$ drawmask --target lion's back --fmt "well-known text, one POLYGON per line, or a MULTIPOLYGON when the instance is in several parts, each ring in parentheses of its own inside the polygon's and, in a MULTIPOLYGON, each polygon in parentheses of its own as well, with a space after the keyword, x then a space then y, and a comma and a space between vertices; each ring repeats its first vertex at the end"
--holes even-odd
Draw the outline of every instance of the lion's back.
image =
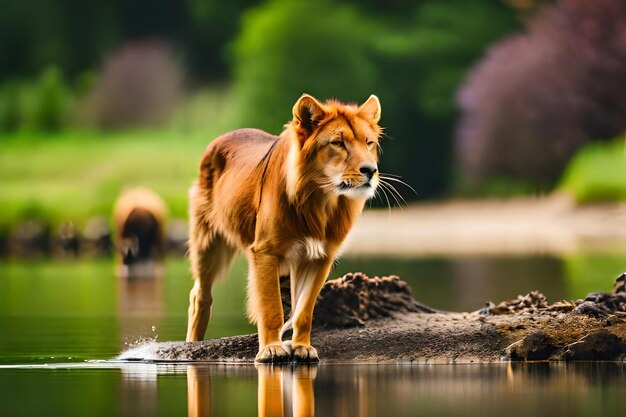
POLYGON ((205 213, 210 213, 212 225, 229 241, 237 243, 237 246, 243 247, 251 243, 254 238, 256 211, 256 203, 262 174, 261 163, 278 138, 258 129, 240 129, 225 134, 215 139, 207 148, 202 158, 199 180, 192 190, 192 205, 196 206, 200 205, 205 213))
POLYGON ((222 135, 211 142, 205 151, 202 160, 202 165, 209 163, 216 165, 222 170, 230 168, 243 169, 250 169, 256 167, 261 161, 272 145, 279 138, 261 130, 257 129, 245 128, 247 129, 239 129, 222 135))

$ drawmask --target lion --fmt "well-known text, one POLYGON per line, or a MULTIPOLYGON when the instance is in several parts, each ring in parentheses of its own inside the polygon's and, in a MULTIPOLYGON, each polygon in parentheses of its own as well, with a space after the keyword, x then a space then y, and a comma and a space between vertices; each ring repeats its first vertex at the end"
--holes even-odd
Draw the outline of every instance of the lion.
POLYGON ((381 107, 378 98, 372 94, 361 106, 331 100, 321 103, 311 95, 303 94, 292 108, 293 118, 278 137, 256 129, 240 129, 220 136, 208 145, 201 160, 199 177, 190 190, 190 229, 189 252, 194 282, 190 295, 186 341, 203 340, 211 313, 212 285, 227 273, 230 264, 237 251, 245 253, 249 266, 247 311, 249 319, 258 326, 259 350, 254 362, 319 361, 318 355, 310 340, 313 312, 316 300, 345 239, 367 200, 373 197, 380 182, 378 169, 381 107), (290 276, 291 314, 284 323, 279 283, 280 276, 290 276), (283 336, 291 329, 291 341, 282 341, 283 336))
POLYGON ((164 256, 165 234, 165 220, 167 216, 167 207, 161 198, 154 192, 146 188, 137 187, 125 190, 120 196, 115 204, 113 217, 116 231, 115 238, 117 265, 117 275, 122 278, 131 278, 153 277, 160 274, 161 262, 164 256))

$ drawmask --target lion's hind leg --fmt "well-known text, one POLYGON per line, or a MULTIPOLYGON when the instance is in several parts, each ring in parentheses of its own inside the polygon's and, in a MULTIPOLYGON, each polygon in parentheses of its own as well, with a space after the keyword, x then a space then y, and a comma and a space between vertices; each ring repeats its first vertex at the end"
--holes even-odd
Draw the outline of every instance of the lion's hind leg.
POLYGON ((224 238, 221 234, 217 233, 208 222, 205 215, 208 201, 200 196, 198 185, 194 185, 191 191, 190 206, 190 227, 189 256, 191 263, 193 277, 195 281, 189 297, 190 301, 188 315, 187 341, 197 341, 203 339, 211 315, 212 297, 212 287, 215 282, 226 275, 236 251, 224 238))
POLYGON ((236 251, 219 235, 215 235, 209 244, 205 247, 195 247, 191 243, 190 254, 193 275, 195 282, 190 294, 190 301, 188 313, 188 327, 186 341, 197 341, 203 339, 207 328, 211 313, 211 308, 213 300, 212 295, 212 287, 214 283, 224 277, 227 273, 231 262, 236 251))

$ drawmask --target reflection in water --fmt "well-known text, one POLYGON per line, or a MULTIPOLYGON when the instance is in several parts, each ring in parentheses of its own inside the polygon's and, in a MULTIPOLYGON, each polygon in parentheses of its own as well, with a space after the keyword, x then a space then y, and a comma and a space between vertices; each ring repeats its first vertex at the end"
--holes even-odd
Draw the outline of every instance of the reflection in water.
POLYGON ((314 416, 315 412, 315 405, 313 383, 317 374, 317 365, 302 365, 295 368, 289 375, 292 379, 291 384, 288 383, 292 388, 291 392, 292 396, 291 400, 292 410, 291 415, 295 417, 303 417, 314 416))
POLYGON ((159 374, 159 385, 171 377, 160 379, 161 375, 177 375, 186 371, 187 412, 190 417, 256 415, 266 417, 290 417, 319 416, 358 417, 386 415, 401 416, 446 416, 482 417, 486 415, 527 416, 532 415, 601 417, 619 415, 626 410, 626 400, 621 389, 626 381, 624 363, 582 363, 574 364, 554 363, 449 365, 353 365, 287 366, 260 365, 255 368, 248 366, 233 366, 198 364, 190 365, 149 365, 143 372, 138 369, 124 370, 123 401, 131 403, 123 405, 127 415, 158 415, 167 404, 155 395, 159 374), (142 380, 132 382, 133 377, 142 380))
MULTIPOLYGON (((398 275, 410 285, 414 296, 420 301, 435 308, 452 311, 473 311, 479 309, 488 301, 497 302, 514 298, 519 294, 525 294, 533 290, 539 289, 551 300, 569 298, 568 278, 564 272, 563 260, 552 257, 474 257, 473 256, 448 258, 350 258, 341 259, 331 277, 339 276, 347 272, 362 271, 370 276, 380 276, 392 274, 398 275)), ((579 297, 585 294, 585 289, 580 289, 580 293, 574 294, 573 297, 579 297)), ((613 275, 607 272, 605 278, 608 282, 613 275)), ((602 287, 596 286, 592 290, 597 290, 602 287)))
POLYGON ((303 364, 298 366, 256 365, 258 373, 258 417, 310 417, 315 415, 313 382, 317 373, 317 365, 303 364))
MULTIPOLYGON (((317 365, 302 364, 298 366, 284 365, 256 365, 258 376, 257 403, 259 417, 313 417, 315 413, 315 404, 313 384, 317 373, 317 365)), ((211 375, 207 366, 197 365, 190 365, 186 366, 187 374, 187 400, 189 417, 208 417, 212 415, 211 385, 211 375)))
POLYGON ((188 415, 190 417, 211 417, 211 383, 210 374, 207 367, 199 367, 195 365, 189 365, 187 368, 187 393, 188 415))
POLYGON ((261 365, 257 367, 258 375, 258 413, 259 417, 281 417, 284 415, 283 406, 283 376, 280 367, 266 366, 261 365))
MULTIPOLYGON (((85 363, 81 360, 111 358, 120 352, 120 341, 158 333, 160 340, 180 340, 184 332, 189 285, 187 261, 170 259, 165 277, 153 280, 117 280, 112 276, 110 261, 46 262, 0 262, 0 364, 26 364, 22 370, 0 366, 0 416, 43 415, 48 417, 98 415, 184 415, 189 410, 190 415, 239 416, 258 415, 257 405, 283 404, 276 409, 286 416, 315 411, 317 416, 445 416, 482 417, 486 415, 572 417, 626 415, 626 369, 624 363, 557 364, 425 365, 319 365, 316 375, 298 375, 297 369, 279 368, 264 374, 251 366, 188 365, 85 363), (73 367, 49 365, 42 369, 28 369, 31 364, 60 362, 74 361, 73 367), (262 396, 263 403, 258 402, 261 384, 281 386, 279 390, 263 389, 275 397, 262 396)), ((371 275, 395 273, 410 280, 416 297, 436 307, 457 310, 479 307, 486 299, 499 300, 540 287, 551 300, 578 297, 590 290, 609 289, 614 277, 623 271, 626 259, 623 255, 592 255, 563 258, 396 260, 343 260, 339 265, 350 271, 362 270, 371 275)), ((243 313, 245 286, 245 264, 236 261, 232 276, 219 286, 212 337, 249 332, 243 313)))
POLYGON ((125 343, 137 341, 141 337, 156 337, 154 324, 159 322, 164 313, 163 296, 164 287, 162 276, 131 278, 119 278, 118 303, 120 326, 120 340, 122 343, 122 350, 126 349, 125 343))
MULTIPOLYGON (((7 335, 0 338, 0 363, 45 363, 72 360, 112 358, 125 349, 124 343, 157 336, 159 341, 180 340, 184 337, 189 290, 192 284, 187 259, 168 259, 164 276, 153 280, 122 280, 114 278, 110 260, 79 259, 71 262, 26 261, 14 260, 0 263, 0 335, 7 335)), ((409 282, 416 298, 432 307, 454 311, 469 311, 479 309, 488 300, 496 302, 514 297, 539 288, 550 301, 579 298, 592 291, 610 291, 615 278, 625 270, 626 256, 622 253, 613 254, 591 253, 567 255, 562 258, 544 257, 480 257, 425 259, 343 258, 333 273, 333 277, 352 271, 362 271, 371 276, 396 274, 409 282)), ((215 286, 213 318, 207 334, 208 339, 257 331, 245 318, 246 266, 243 257, 235 260, 229 278, 215 286)))
POLYGON ((142 366, 137 364, 123 368, 121 377, 122 379, 120 386, 121 410, 121 416, 130 417, 140 415, 156 415, 159 407, 158 399, 157 384, 158 371, 156 365, 150 365, 142 366))

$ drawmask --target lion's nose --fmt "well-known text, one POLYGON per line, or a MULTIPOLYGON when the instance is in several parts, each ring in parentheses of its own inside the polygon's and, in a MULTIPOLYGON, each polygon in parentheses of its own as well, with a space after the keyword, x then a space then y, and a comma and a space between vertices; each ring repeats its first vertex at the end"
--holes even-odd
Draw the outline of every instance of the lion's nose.
POLYGON ((376 166, 369 164, 363 164, 359 169, 360 172, 365 175, 368 179, 368 180, 371 179, 376 172, 377 170, 376 166))

